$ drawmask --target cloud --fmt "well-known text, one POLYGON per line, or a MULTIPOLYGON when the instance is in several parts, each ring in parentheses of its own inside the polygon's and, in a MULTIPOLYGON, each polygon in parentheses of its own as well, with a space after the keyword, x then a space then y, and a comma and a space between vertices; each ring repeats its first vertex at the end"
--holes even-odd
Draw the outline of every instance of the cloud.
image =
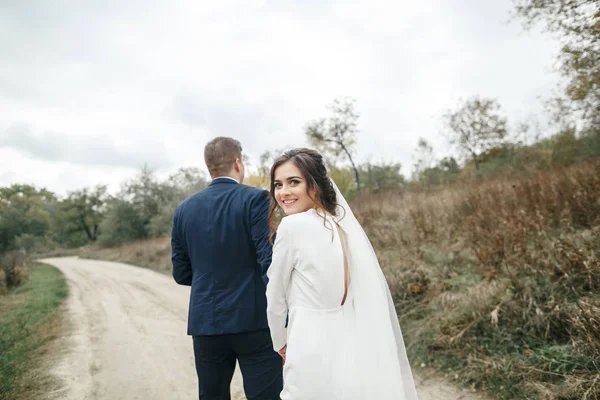
POLYGON ((4 0, 0 14, 0 147, 20 154, 19 165, 0 165, 0 185, 31 177, 43 163, 50 169, 60 167, 63 175, 46 176, 52 183, 64 178, 61 187, 80 185, 78 167, 88 175, 117 180, 122 174, 104 175, 107 166, 118 166, 123 173, 147 161, 164 174, 181 166, 203 166, 202 148, 214 136, 224 135, 237 137, 254 161, 265 150, 306 144, 302 129, 308 121, 328 115, 326 107, 335 97, 353 96, 360 114, 357 160, 382 159, 408 164, 419 137, 427 138, 440 152, 447 147, 440 134, 440 114, 473 94, 497 98, 511 121, 541 109, 538 97, 548 95, 559 79, 550 69, 557 45, 536 32, 524 33, 518 23, 506 23, 513 1, 483 2, 479 0, 414 2, 340 0, 306 1, 227 0, 212 2, 142 0, 93 2, 4 0))
POLYGON ((14 171, 8 171, 6 172, 0 173, 0 182, 13 181, 17 176, 16 172, 14 171))
POLYGON ((137 141, 128 145, 122 142, 120 146, 115 143, 113 138, 99 135, 85 136, 66 135, 50 131, 35 134, 28 125, 13 125, 0 135, 0 147, 12 149, 34 159, 52 162, 64 162, 82 165, 102 166, 117 166, 138 168, 146 163, 158 168, 171 166, 171 162, 165 158, 165 147, 161 142, 154 140, 137 141))
POLYGON ((184 94, 183 93, 175 96, 172 102, 166 109, 166 115, 170 116, 178 120, 192 128, 201 128, 209 131, 216 136, 226 136, 243 132, 247 132, 247 134, 256 134, 259 129, 262 121, 260 108, 251 104, 236 104, 236 98, 232 96, 226 104, 221 100, 215 99, 214 97, 192 93, 184 94))
POLYGON ((61 195, 66 195, 69 191, 103 184, 107 185, 110 193, 117 193, 120 189, 122 183, 133 177, 136 171, 128 167, 112 166, 100 166, 73 164, 66 162, 49 162, 37 159, 32 159, 15 150, 0 147, 0 186, 6 186, 15 183, 32 185, 50 190, 61 195))

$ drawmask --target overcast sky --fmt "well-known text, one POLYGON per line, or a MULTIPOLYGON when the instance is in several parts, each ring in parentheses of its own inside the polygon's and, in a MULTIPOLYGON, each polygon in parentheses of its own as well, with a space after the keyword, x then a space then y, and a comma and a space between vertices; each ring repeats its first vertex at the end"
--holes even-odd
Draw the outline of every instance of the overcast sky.
POLYGON ((560 78, 552 71, 557 44, 540 32, 524 31, 518 21, 510 21, 512 0, 431 0, 427 1, 271 0, 208 1, 188 0, 106 0, 102 1, 32 0, 4 0, 0 2, 0 186, 16 183, 31 183, 61 193, 103 182, 114 191, 146 161, 163 177, 181 167, 197 166, 204 169, 203 147, 212 137, 224 135, 238 138, 253 162, 265 150, 306 144, 302 129, 308 121, 327 115, 327 106, 335 97, 352 96, 360 113, 357 158, 402 162, 404 174, 410 174, 413 152, 420 136, 431 141, 439 155, 448 148, 442 138, 440 116, 460 100, 477 94, 498 99, 511 123, 541 112, 543 99, 551 95, 560 78))

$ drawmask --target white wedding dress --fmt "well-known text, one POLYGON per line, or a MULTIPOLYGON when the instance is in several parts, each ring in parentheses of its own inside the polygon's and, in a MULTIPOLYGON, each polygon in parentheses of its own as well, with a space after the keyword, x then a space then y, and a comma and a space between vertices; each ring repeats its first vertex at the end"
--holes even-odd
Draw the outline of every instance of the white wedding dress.
POLYGON ((356 399, 393 400, 416 400, 417 396, 398 321, 389 290, 369 241, 334 183, 342 210, 339 217, 324 216, 313 209, 283 218, 274 243, 272 263, 268 271, 267 299, 268 303, 267 313, 274 349, 278 351, 287 345, 287 353, 284 368, 284 385, 281 400, 352 400, 356 399), (341 227, 345 239, 350 283, 345 285, 343 246, 336 223, 341 227))

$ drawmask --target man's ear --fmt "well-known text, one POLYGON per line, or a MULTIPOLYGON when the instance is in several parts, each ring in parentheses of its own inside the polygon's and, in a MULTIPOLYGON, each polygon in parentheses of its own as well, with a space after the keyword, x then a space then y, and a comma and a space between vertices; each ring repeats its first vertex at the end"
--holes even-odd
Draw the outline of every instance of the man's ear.
POLYGON ((240 172, 242 168, 242 161, 238 158, 236 158, 234 165, 236 172, 240 172))

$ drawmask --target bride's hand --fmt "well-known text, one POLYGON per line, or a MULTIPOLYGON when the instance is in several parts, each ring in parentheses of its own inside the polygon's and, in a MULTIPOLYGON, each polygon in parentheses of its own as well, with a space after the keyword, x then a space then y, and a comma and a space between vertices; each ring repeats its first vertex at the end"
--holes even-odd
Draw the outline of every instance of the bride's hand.
POLYGON ((285 363, 286 357, 287 346, 286 344, 283 348, 278 351, 278 353, 282 358, 285 363))

